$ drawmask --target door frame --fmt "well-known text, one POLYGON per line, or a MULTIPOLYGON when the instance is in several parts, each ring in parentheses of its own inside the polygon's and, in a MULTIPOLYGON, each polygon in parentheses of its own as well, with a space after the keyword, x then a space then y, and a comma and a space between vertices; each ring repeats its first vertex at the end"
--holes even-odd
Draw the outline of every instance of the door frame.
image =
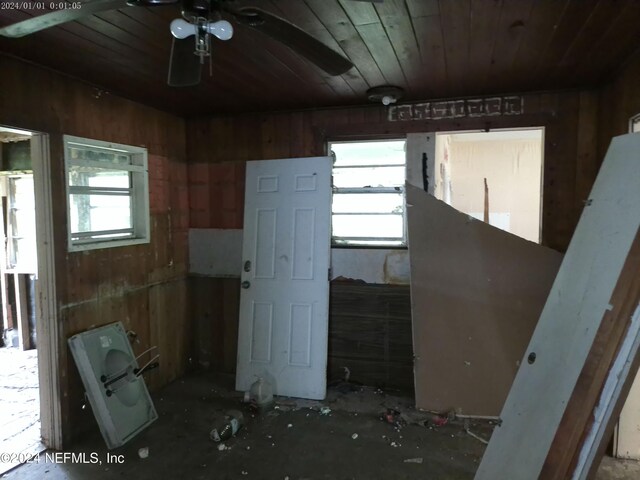
POLYGON ((33 132, 31 143, 31 153, 34 185, 36 224, 37 260, 38 264, 37 275, 38 281, 35 287, 36 321, 39 381, 41 437, 45 447, 57 450, 62 450, 62 426, 60 376, 60 345, 58 341, 60 333, 56 304, 54 229, 52 199, 50 144, 48 134, 33 132))

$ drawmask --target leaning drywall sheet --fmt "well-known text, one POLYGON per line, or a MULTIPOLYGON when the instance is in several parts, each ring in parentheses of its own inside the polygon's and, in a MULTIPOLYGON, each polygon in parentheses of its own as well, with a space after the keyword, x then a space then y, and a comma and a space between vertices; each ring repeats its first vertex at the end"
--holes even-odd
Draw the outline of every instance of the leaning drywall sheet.
POLYGON ((614 139, 609 149, 544 308, 524 358, 523 367, 519 370, 502 412, 503 425, 495 430, 475 478, 479 480, 505 478, 512 480, 526 480, 538 478, 574 387, 590 350, 604 314, 610 308, 609 301, 640 224, 640 135, 625 135, 614 139), (535 352, 535 363, 527 364, 527 357, 535 352))
POLYGON ((416 404, 418 408, 438 411, 456 409, 466 414, 497 416, 501 410, 560 264, 562 255, 555 251, 512 235, 461 213, 415 187, 407 185, 409 247, 410 251, 411 286, 416 404))

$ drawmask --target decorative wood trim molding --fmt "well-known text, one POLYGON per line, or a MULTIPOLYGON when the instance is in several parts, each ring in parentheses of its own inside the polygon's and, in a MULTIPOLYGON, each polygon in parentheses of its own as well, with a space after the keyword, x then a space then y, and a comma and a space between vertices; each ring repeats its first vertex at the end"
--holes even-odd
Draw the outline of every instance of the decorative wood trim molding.
POLYGON ((429 102, 412 104, 394 105, 388 108, 388 121, 392 122, 399 121, 432 120, 481 117, 505 115, 520 115, 524 113, 524 96, 504 96, 502 97, 493 97, 429 102))

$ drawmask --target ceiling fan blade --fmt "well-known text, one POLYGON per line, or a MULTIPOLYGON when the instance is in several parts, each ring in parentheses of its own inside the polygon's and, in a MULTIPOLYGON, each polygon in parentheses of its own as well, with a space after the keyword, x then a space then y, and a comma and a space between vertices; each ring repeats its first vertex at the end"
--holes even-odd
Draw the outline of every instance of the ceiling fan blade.
POLYGON ((169 66, 168 85, 174 87, 184 87, 197 85, 200 81, 202 66, 199 56, 194 54, 195 46, 195 42, 193 37, 189 37, 184 39, 173 38, 169 66))
POLYGON ((0 36, 15 38, 21 37, 52 27, 97 13, 112 10, 122 9, 128 6, 126 0, 95 0, 82 4, 82 8, 74 9, 62 9, 27 19, 0 29, 0 36))
POLYGON ((251 7, 245 7, 231 12, 238 22, 249 26, 282 43, 316 65, 323 70, 331 75, 340 75, 345 73, 354 66, 350 61, 298 27, 279 17, 259 9, 251 7))

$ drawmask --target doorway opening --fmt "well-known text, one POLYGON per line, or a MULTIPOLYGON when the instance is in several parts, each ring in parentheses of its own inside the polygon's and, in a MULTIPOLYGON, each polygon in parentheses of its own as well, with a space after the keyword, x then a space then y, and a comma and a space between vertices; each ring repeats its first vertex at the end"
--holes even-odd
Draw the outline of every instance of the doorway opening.
POLYGON ((50 377, 54 366, 50 360, 52 338, 50 332, 48 310, 42 303, 47 300, 53 277, 44 273, 43 267, 51 264, 52 250, 51 229, 41 224, 50 208, 47 190, 43 185, 44 167, 48 167, 48 162, 42 161, 48 152, 47 135, 6 127, 0 127, 0 233, 3 241, 0 247, 0 320, 3 328, 0 346, 0 423, 4 426, 0 435, 0 451, 15 454, 0 464, 0 474, 44 450, 43 435, 48 446, 59 445, 48 432, 59 431, 50 424, 55 415, 47 413, 42 419, 41 410, 50 411, 52 405, 50 385, 56 382, 48 380, 43 393, 41 378, 50 377), (45 244, 50 250, 42 250, 45 244))
POLYGON ((459 132, 436 134, 435 178, 434 195, 444 201, 463 213, 528 240, 539 243, 541 242, 542 185, 544 128, 511 130, 498 130, 487 132, 459 132))

